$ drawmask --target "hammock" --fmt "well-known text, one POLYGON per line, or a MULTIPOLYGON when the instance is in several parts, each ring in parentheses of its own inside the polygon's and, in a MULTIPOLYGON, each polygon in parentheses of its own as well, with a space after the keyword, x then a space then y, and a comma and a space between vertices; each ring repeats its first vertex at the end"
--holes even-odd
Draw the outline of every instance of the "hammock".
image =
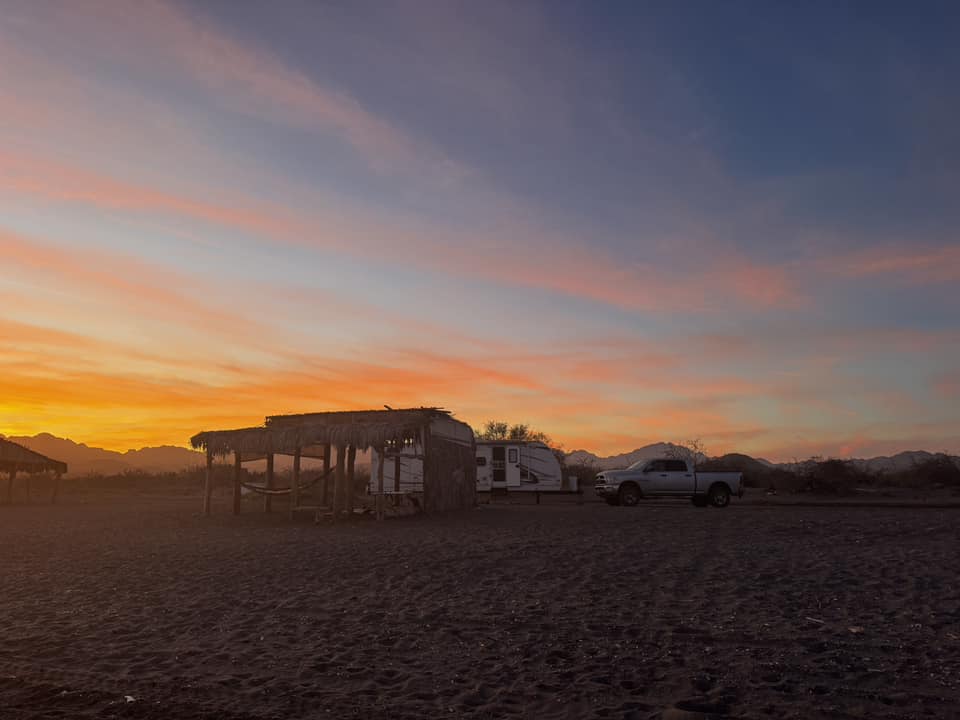
MULTIPOLYGON (((241 481, 241 485, 250 491, 265 495, 286 495, 291 493, 292 488, 268 488, 264 486, 241 481)), ((336 466, 329 469, 326 473, 320 473, 313 480, 308 483, 299 485, 297 489, 301 492, 310 488, 322 479, 327 477, 336 470, 336 466)))

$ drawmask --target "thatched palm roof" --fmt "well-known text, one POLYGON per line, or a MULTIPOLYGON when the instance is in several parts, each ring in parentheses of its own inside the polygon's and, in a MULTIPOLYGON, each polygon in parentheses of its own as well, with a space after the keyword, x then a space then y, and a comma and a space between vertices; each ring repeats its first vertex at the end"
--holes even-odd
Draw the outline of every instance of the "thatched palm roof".
POLYGON ((67 465, 63 462, 54 460, 12 441, 0 437, 0 472, 24 472, 31 473, 51 471, 63 474, 67 473, 67 465))
POLYGON ((409 409, 330 412, 268 416, 263 426, 228 430, 201 432, 190 439, 194 449, 208 450, 218 457, 234 452, 260 456, 270 453, 292 454, 297 450, 319 445, 351 445, 361 450, 394 442, 407 442, 417 440, 422 429, 438 417, 449 417, 450 413, 438 408, 413 408, 409 409))

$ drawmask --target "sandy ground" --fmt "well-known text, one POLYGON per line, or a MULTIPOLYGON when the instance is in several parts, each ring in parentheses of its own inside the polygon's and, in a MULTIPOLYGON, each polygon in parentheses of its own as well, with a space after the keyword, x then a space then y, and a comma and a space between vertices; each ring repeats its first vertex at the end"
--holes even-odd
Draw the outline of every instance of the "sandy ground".
POLYGON ((212 519, 197 516, 198 499, 106 499, 82 503, 68 500, 59 506, 0 507, 0 719, 14 718, 475 718, 741 718, 782 717, 947 718, 960 716, 960 511, 948 509, 828 508, 732 506, 724 511, 666 503, 619 509, 600 504, 496 505, 441 517, 321 526, 289 522, 283 513, 230 517, 221 503, 212 519))

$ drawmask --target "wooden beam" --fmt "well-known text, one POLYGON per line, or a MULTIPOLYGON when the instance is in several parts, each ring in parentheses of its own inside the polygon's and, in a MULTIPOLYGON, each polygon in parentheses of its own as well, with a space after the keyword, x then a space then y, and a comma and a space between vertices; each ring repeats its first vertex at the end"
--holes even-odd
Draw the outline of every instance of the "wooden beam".
POLYGON ((299 491, 301 470, 301 451, 298 446, 294 454, 290 498, 290 517, 293 519, 300 503, 299 491))
POLYGON ((328 442, 324 447, 323 470, 322 493, 319 504, 325 506, 329 506, 329 490, 330 476, 329 472, 331 467, 331 446, 328 442))
POLYGON ((238 516, 241 512, 242 500, 242 488, 241 484, 242 478, 242 456, 240 451, 236 451, 234 459, 233 484, 233 514, 238 516))
POLYGON ((355 490, 355 471, 356 447, 351 445, 348 450, 347 471, 346 494, 346 507, 348 514, 352 517, 354 508, 355 490))
POLYGON ((211 500, 213 480, 213 456, 212 451, 208 448, 206 455, 206 467, 204 487, 203 510, 203 515, 210 515, 211 509, 211 500))
POLYGON ((61 473, 57 472, 54 475, 53 485, 51 495, 51 504, 55 504, 57 500, 61 478, 61 473))
MULTIPOLYGON (((272 490, 274 487, 274 455, 272 452, 266 455, 266 479, 265 486, 267 490, 272 490)), ((269 494, 264 494, 264 513, 272 513, 272 496, 269 494)))
POLYGON ((6 494, 6 504, 11 505, 13 500, 13 486, 16 475, 16 470, 11 470, 8 477, 7 487, 6 494))
POLYGON ((385 447, 380 447, 378 451, 377 484, 376 511, 377 520, 384 520, 384 474, 385 452, 385 447))
POLYGON ((345 446, 338 444, 337 451, 337 462, 335 470, 335 478, 333 496, 332 500, 334 520, 339 520, 339 514, 343 506, 343 487, 345 480, 345 446))

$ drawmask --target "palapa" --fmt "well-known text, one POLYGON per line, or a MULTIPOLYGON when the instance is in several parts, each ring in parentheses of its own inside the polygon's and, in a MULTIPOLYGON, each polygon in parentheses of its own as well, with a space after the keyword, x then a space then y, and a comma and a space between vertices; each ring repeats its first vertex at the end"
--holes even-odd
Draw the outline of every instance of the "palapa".
POLYGON ((306 456, 302 451, 312 446, 352 446, 361 451, 389 444, 415 442, 425 427, 438 417, 450 417, 450 412, 438 408, 414 408, 393 410, 347 411, 268 416, 263 426, 226 430, 200 432, 191 438, 191 445, 196 449, 208 451, 218 458, 238 451, 245 456, 264 456, 271 453, 292 455, 299 450, 306 456))
MULTIPOLYGON (((354 499, 354 461, 357 451, 373 450, 382 464, 385 453, 398 460, 402 452, 407 458, 412 449, 415 462, 422 463, 422 505, 425 510, 447 510, 472 506, 475 502, 475 464, 473 435, 468 425, 453 419, 451 412, 436 407, 326 412, 267 416, 262 426, 199 432, 191 438, 191 446, 206 453, 203 513, 210 514, 214 458, 234 454, 234 513, 240 513, 241 462, 267 459, 264 510, 271 512, 270 495, 290 494, 290 515, 299 510, 313 509, 318 513, 329 508, 335 519, 343 513, 352 514, 354 499), (300 458, 324 459, 324 476, 318 505, 300 505, 300 458), (288 488, 274 488, 274 455, 294 456, 293 477, 288 488), (453 426, 469 437, 466 441, 445 435, 453 426), (331 466, 334 470, 332 496, 327 482, 331 466), (336 466, 331 465, 331 454, 336 451, 336 466)), ((382 495, 385 489, 378 486, 377 492, 382 495)), ((381 497, 377 503, 382 509, 383 501, 381 497)))

